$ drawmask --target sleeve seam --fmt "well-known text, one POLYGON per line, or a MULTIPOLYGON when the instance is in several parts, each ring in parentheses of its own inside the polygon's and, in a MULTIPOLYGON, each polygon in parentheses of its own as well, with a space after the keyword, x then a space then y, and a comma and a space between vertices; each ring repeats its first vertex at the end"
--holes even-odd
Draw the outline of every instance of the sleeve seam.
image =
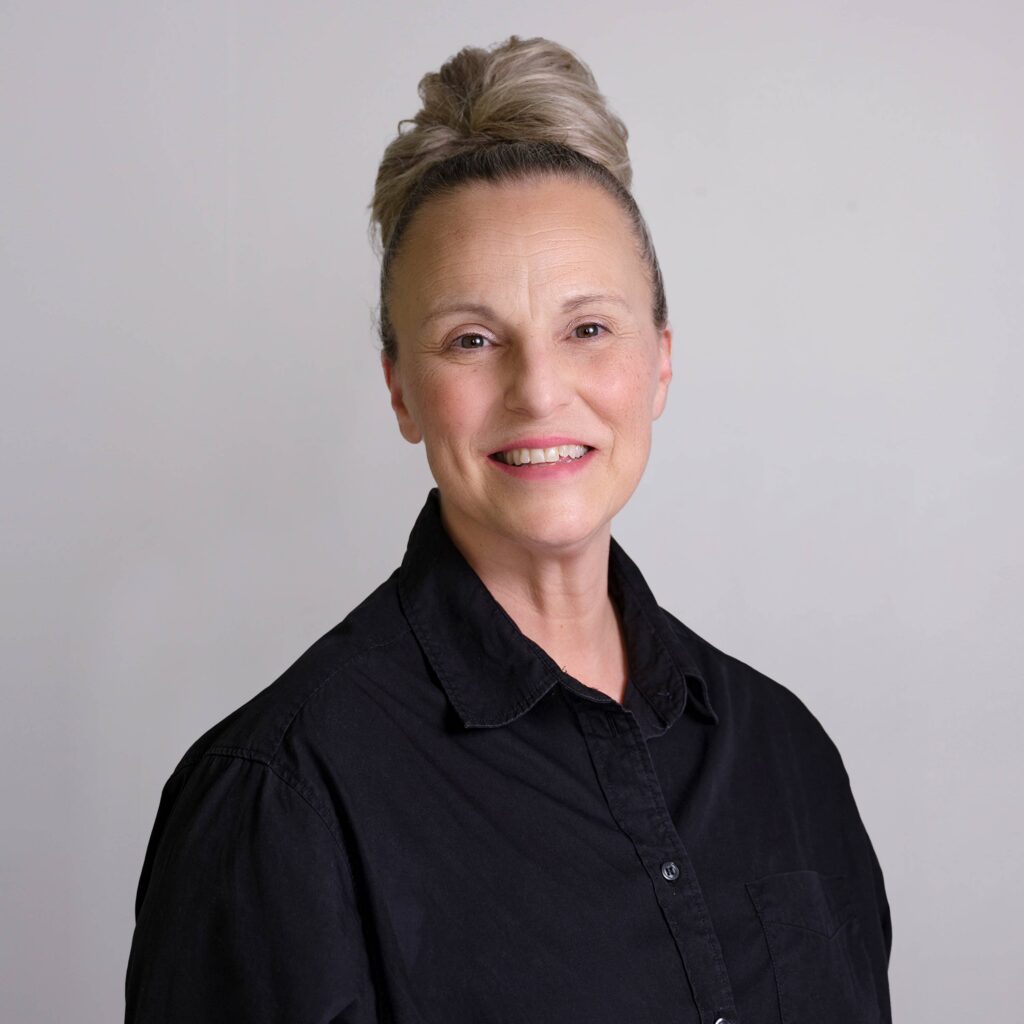
POLYGON ((300 777, 273 761, 262 752, 248 748, 224 746, 215 746, 210 748, 200 757, 188 763, 193 766, 208 757, 215 757, 252 762, 261 765, 292 791, 314 812, 331 836, 344 861, 351 885, 354 878, 352 865, 349 854, 339 830, 331 822, 327 813, 313 794, 313 788, 300 777))

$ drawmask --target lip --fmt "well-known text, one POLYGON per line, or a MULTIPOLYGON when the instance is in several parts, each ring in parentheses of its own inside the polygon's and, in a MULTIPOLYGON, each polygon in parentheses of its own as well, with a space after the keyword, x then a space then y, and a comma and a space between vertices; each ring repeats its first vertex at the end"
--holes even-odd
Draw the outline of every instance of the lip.
POLYGON ((590 448, 594 447, 576 438, 568 436, 551 436, 543 437, 535 436, 518 439, 494 451, 491 455, 518 449, 536 448, 537 449, 555 447, 562 445, 580 445, 590 448))

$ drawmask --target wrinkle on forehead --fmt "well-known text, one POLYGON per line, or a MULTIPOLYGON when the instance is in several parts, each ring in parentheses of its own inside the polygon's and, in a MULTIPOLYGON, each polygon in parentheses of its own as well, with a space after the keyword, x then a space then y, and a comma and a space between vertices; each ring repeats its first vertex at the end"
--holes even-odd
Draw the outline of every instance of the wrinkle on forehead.
POLYGON ((426 203, 413 220, 398 264, 406 263, 395 275, 401 282, 394 292, 396 304, 408 312, 407 325, 420 321, 429 308, 452 301, 485 304, 502 297, 515 306, 517 297, 531 305, 549 291, 553 302, 567 290, 633 293, 639 285, 646 293, 647 279, 631 223, 616 201, 598 186, 560 182, 473 185, 426 203))

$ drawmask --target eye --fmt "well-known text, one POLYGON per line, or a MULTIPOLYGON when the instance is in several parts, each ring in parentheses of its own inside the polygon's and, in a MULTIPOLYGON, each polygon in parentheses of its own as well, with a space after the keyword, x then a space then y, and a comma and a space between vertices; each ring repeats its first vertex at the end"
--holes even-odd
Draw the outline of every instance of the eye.
POLYGON ((450 347, 455 348, 461 351, 469 351, 485 347, 482 345, 476 344, 465 346, 460 343, 466 339, 472 339, 475 341, 485 342, 489 343, 489 339, 478 333, 468 333, 456 337, 451 343, 450 347))
POLYGON ((600 335, 599 333, 590 333, 584 336, 579 336, 578 331, 586 329, 586 330, 595 329, 601 332, 608 330, 602 324, 594 322, 590 322, 581 324, 574 328, 574 332, 577 337, 581 337, 585 340, 597 339, 600 335))

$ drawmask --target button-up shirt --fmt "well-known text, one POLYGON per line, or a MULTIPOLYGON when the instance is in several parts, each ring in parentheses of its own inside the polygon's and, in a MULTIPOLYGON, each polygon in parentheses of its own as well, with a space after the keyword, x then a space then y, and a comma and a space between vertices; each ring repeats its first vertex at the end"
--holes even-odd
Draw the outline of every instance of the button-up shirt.
POLYGON ((415 521, 401 567, 275 681, 192 743, 164 786, 138 886, 135 930, 126 975, 127 1022, 342 1024, 870 1024, 891 1021, 887 977, 892 928, 882 875, 839 753, 811 711, 788 689, 702 638, 658 604, 639 569, 611 537, 607 591, 621 616, 630 673, 622 704, 565 672, 512 622, 443 528, 436 487, 415 521))

